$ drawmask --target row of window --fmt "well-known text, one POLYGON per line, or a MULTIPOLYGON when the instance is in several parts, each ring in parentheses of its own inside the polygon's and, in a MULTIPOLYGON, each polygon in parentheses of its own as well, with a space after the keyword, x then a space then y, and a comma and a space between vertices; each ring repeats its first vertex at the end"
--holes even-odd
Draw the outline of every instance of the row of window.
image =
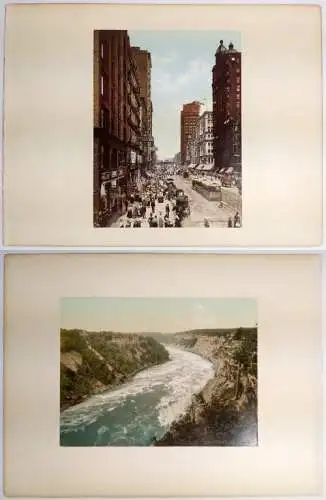
MULTIPOLYGON (((138 108, 138 103, 134 93, 131 93, 131 88, 129 84, 129 82, 127 87, 128 91, 128 95, 130 95, 131 101, 134 107, 138 108)), ((100 92, 102 96, 104 96, 105 90, 104 82, 104 78, 102 75, 100 78, 100 92)), ((111 87, 112 93, 116 88, 113 84, 111 87)))
MULTIPOLYGON (((103 42, 101 42, 100 47, 100 55, 102 60, 104 59, 105 53, 105 46, 103 42)), ((114 54, 111 58, 111 59, 113 63, 118 62, 117 59, 114 54)), ((117 56, 121 63, 122 62, 123 62, 122 58, 122 54, 121 53, 117 56)), ((113 47, 112 46, 112 50, 113 54, 115 52, 113 47)), ((124 47, 122 47, 122 50, 124 50, 124 47)))
POLYGON ((200 127, 199 130, 199 135, 209 134, 213 132, 213 126, 211 127, 209 127, 205 129, 206 128, 200 127))
MULTIPOLYGON (((131 80, 134 87, 139 87, 138 82, 134 73, 135 72, 131 72, 131 80)), ((100 50, 102 61, 104 58, 104 45, 102 42, 100 45, 100 50)), ((123 61, 122 55, 119 56, 120 62, 124 62, 123 61)), ((115 61, 115 58, 112 58, 112 63, 116 62, 115 61)))
POLYGON ((197 156, 196 162, 204 164, 211 163, 215 162, 214 161, 214 159, 213 155, 210 155, 208 156, 204 154, 199 154, 201 155, 197 156))

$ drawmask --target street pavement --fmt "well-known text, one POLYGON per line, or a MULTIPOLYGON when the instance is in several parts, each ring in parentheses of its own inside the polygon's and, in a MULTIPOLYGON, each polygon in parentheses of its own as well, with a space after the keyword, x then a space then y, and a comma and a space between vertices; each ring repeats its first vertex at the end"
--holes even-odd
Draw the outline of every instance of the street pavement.
MULTIPOLYGON (((184 219, 182 223, 182 227, 204 227, 205 218, 208 222, 210 227, 227 227, 228 217, 234 217, 236 211, 228 207, 219 208, 219 202, 207 200, 199 193, 192 189, 191 180, 188 180, 178 175, 172 176, 178 189, 183 189, 185 194, 188 196, 190 207, 190 216, 184 219)), ((172 211, 172 203, 166 200, 162 203, 156 202, 154 214, 159 218, 160 214, 164 219, 166 203, 170 204, 170 220, 174 222, 174 214, 172 211)), ((147 206, 146 213, 146 217, 141 219, 141 227, 149 228, 148 218, 152 212, 151 208, 147 206)), ((111 227, 119 227, 127 221, 126 215, 122 215, 118 220, 113 223, 111 227)))
POLYGON ((203 227, 205 218, 208 222, 210 227, 227 227, 228 217, 234 217, 236 210, 227 207, 219 208, 219 202, 208 200, 196 191, 192 189, 192 185, 191 180, 187 180, 180 176, 176 176, 175 181, 176 185, 179 189, 183 189, 189 200, 191 213, 189 218, 183 221, 183 227, 203 227))

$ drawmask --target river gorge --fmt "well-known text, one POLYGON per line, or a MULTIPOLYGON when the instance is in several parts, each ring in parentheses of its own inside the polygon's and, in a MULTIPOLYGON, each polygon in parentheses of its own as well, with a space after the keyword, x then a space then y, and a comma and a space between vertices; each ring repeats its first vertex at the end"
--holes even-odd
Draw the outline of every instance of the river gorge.
POLYGON ((167 432, 171 424, 184 414, 191 403, 192 396, 200 391, 214 375, 214 371, 212 363, 198 355, 173 346, 165 346, 170 356, 170 360, 160 365, 141 371, 130 381, 116 388, 91 397, 84 401, 61 412, 60 419, 60 445, 65 446, 150 446, 155 439, 161 439, 167 432))

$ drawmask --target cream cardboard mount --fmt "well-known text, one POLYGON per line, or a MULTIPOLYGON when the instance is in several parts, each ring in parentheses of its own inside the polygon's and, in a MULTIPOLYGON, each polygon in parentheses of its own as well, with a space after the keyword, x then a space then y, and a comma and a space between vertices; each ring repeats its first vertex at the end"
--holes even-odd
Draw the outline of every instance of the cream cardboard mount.
MULTIPOLYGON (((197 247, 245 247, 319 246, 322 242, 322 88, 321 16, 318 6, 282 5, 231 6, 227 5, 9 5, 6 11, 4 105, 4 245, 9 246, 26 246, 197 247), (160 36, 170 29, 172 38, 178 30, 181 38, 192 32, 196 38, 199 29, 205 39, 215 31, 216 35, 209 62, 213 67, 215 50, 219 46, 221 32, 227 49, 232 34, 235 49, 241 46, 241 142, 242 164, 242 208, 240 228, 221 227, 141 228, 137 230, 117 227, 94 227, 93 190, 97 189, 93 174, 94 152, 94 60, 94 30, 124 30, 128 31, 132 43, 138 42, 137 33, 151 30, 160 36)), ((175 136, 180 133, 180 112, 184 103, 204 97, 193 92, 202 74, 207 74, 207 96, 211 95, 211 73, 196 61, 186 79, 182 64, 172 74, 166 57, 166 72, 162 73, 162 55, 160 63, 151 44, 152 60, 153 136, 164 156, 163 140, 158 130, 165 130, 168 136, 175 126, 175 136), (168 117, 161 114, 162 104, 168 111, 168 117), (181 98, 177 92, 181 87, 184 92, 181 98)), ((193 190, 193 199, 202 195, 193 190)), ((217 201, 206 202, 214 205, 219 210, 217 201)), ((189 202, 195 213, 194 199, 189 202)), ((175 148, 180 148, 178 137, 175 148)), ((98 88, 101 93, 101 79, 98 88)))

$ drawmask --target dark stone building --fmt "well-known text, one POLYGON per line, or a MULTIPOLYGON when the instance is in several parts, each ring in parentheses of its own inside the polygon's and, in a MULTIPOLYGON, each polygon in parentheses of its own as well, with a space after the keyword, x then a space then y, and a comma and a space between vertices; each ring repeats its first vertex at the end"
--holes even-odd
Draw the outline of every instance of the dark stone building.
POLYGON ((152 119, 153 109, 151 97, 151 71, 152 67, 151 58, 151 54, 146 50, 144 50, 139 47, 132 47, 132 52, 135 58, 137 64, 138 70, 140 89, 140 95, 143 101, 142 116, 142 139, 144 163, 144 167, 148 168, 152 166, 153 148, 154 144, 152 132, 152 119))
POLYGON ((93 113, 94 129, 93 142, 94 152, 93 161, 94 173, 93 184, 94 188, 93 193, 94 223, 96 227, 106 226, 125 210, 128 193, 133 189, 139 175, 139 171, 142 160, 141 139, 141 107, 139 77, 136 61, 132 52, 127 30, 96 30, 94 34, 93 85, 93 113))
POLYGON ((224 170, 224 172, 236 172, 241 173, 241 53, 235 49, 231 42, 227 49, 221 40, 215 55, 215 64, 212 71, 213 117, 213 148, 215 169, 218 171, 224 170))

